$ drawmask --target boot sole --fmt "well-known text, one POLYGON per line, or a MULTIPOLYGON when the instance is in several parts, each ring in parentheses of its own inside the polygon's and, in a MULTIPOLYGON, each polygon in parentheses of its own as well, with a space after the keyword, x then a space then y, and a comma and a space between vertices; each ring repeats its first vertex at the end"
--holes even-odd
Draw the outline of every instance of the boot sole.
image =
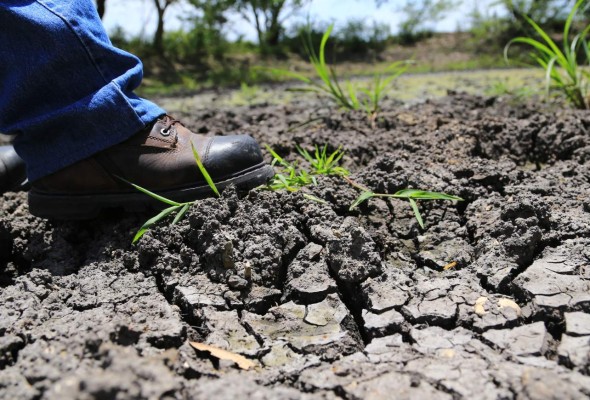
MULTIPOLYGON (((99 216, 101 212, 110 209, 122 209, 128 212, 140 212, 157 209, 162 209, 168 206, 141 192, 81 194, 55 194, 39 192, 32 188, 28 195, 29 211, 35 216, 48 219, 73 220, 93 219, 99 216)), ((241 192, 246 192, 267 182, 274 174, 273 168, 268 165, 261 165, 233 177, 214 183, 221 193, 227 186, 234 185, 241 192)), ((185 202, 197 200, 215 195, 211 189, 206 183, 202 185, 166 191, 158 191, 154 193, 178 202, 185 202)))

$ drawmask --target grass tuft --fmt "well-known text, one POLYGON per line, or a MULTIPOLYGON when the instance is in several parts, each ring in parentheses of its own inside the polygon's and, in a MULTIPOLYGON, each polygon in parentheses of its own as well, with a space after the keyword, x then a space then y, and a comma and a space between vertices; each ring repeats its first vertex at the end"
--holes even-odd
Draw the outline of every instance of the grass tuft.
MULTIPOLYGON (((327 151, 327 145, 324 145, 321 150, 317 145, 312 153, 296 145, 299 154, 310 164, 311 170, 304 169, 299 167, 296 162, 291 163, 286 161, 271 148, 267 145, 264 145, 273 158, 272 166, 281 165, 282 169, 276 173, 272 180, 264 187, 273 191, 280 190, 286 190, 292 192, 297 191, 303 187, 317 184, 316 176, 321 175, 331 175, 346 176, 350 174, 348 170, 340 166, 339 163, 344 154, 340 147, 330 154, 327 151)), ((322 200, 309 195, 304 196, 315 201, 322 200)))
POLYGON ((545 84, 547 95, 553 89, 562 93, 573 106, 579 109, 588 109, 590 105, 588 97, 589 83, 589 72, 581 67, 578 63, 578 59, 583 59, 587 64, 590 60, 588 44, 586 38, 590 30, 590 24, 586 25, 582 32, 574 36, 570 43, 570 30, 575 17, 579 9, 586 0, 578 0, 568 15, 563 32, 563 42, 561 47, 532 19, 525 15, 522 16, 541 38, 540 40, 528 37, 517 37, 511 40, 504 48, 504 57, 508 62, 508 52, 511 45, 517 43, 523 44, 532 47, 531 57, 537 65, 545 70, 545 84))
POLYGON ((312 92, 329 98, 339 107, 349 110, 356 110, 363 109, 371 121, 375 120, 387 87, 397 78, 405 72, 410 64, 408 61, 400 61, 390 64, 383 72, 374 74, 372 84, 368 87, 357 90, 349 79, 341 84, 335 69, 328 65, 326 61, 326 45, 333 29, 333 24, 328 27, 322 38, 318 51, 314 50, 310 36, 304 43, 305 50, 319 80, 314 80, 302 74, 283 69, 270 69, 273 73, 280 76, 299 80, 305 84, 305 88, 293 89, 297 91, 312 92))

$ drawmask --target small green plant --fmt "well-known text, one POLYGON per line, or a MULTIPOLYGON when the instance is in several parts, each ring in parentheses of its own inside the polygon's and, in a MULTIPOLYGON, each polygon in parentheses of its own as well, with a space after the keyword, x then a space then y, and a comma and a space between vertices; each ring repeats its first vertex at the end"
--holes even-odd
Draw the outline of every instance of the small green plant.
MULTIPOLYGON (((147 231, 151 226, 161 221, 170 215, 176 213, 171 225, 174 225, 181 220, 190 207, 195 202, 185 202, 181 203, 174 201, 150 191, 140 186, 119 177, 120 179, 134 187, 136 189, 161 202, 169 205, 169 207, 163 209, 160 213, 146 221, 138 231, 132 240, 132 244, 135 244, 147 231)), ((209 174, 205 168, 198 153, 195 148, 192 142, 191 143, 192 151, 197 165, 205 180, 214 193, 218 196, 220 195, 218 190, 209 174)))
POLYGON ((374 74, 373 83, 370 87, 361 89, 359 94, 351 81, 345 81, 342 85, 334 68, 328 65, 326 61, 326 45, 333 29, 332 23, 323 35, 318 52, 313 47, 311 38, 304 42, 304 48, 315 71, 320 81, 313 80, 302 74, 282 69, 271 69, 274 73, 295 79, 305 83, 306 87, 296 90, 307 92, 311 92, 326 96, 332 100, 339 107, 350 110, 364 109, 370 118, 374 119, 380 108, 380 103, 385 93, 385 89, 398 77, 405 72, 408 67, 409 63, 405 61, 394 62, 382 73, 374 74))
POLYGON ((508 50, 512 44, 519 43, 531 46, 535 50, 531 54, 534 61, 545 70, 546 74, 545 84, 547 93, 552 89, 562 92, 573 106, 580 109, 588 109, 589 105, 588 93, 589 87, 589 72, 581 68, 578 62, 579 52, 583 50, 583 57, 586 62, 590 61, 588 45, 586 39, 590 29, 590 24, 585 27, 582 32, 575 35, 570 44, 570 30, 576 14, 585 0, 578 0, 573 7, 566 20, 563 32, 563 44, 561 49, 549 35, 534 21, 525 15, 522 16, 526 21, 537 33, 542 38, 539 40, 528 37, 517 37, 511 40, 504 48, 504 57, 508 61, 508 50))
POLYGON ((313 174, 318 175, 336 175, 347 176, 350 172, 346 169, 338 165, 344 154, 340 147, 328 156, 327 152, 327 144, 325 144, 321 151, 316 144, 313 156, 306 150, 296 145, 299 154, 307 160, 314 169, 313 174))
POLYGON ((176 213, 176 215, 172 221, 172 225, 175 225, 184 215, 186 213, 193 202, 179 203, 161 196, 135 184, 130 183, 133 187, 155 199, 171 206, 163 209, 160 213, 146 221, 137 232, 132 241, 134 245, 149 229, 153 225, 159 222, 170 215, 176 213))
POLYGON ((382 100, 385 94, 385 89, 397 78, 405 72, 410 62, 404 61, 398 61, 389 65, 383 73, 374 75, 372 85, 368 88, 360 89, 365 94, 365 98, 361 100, 361 103, 370 120, 374 121, 375 120, 380 109, 381 100, 382 100))
POLYGON ((278 164, 283 167, 265 187, 273 191, 282 189, 292 192, 297 191, 303 187, 317 184, 316 175, 334 175, 347 176, 350 172, 338 164, 344 154, 340 147, 330 154, 327 154, 327 144, 320 150, 318 146, 315 147, 315 151, 312 156, 308 151, 297 146, 298 151, 305 160, 308 161, 313 170, 311 171, 299 168, 296 162, 288 162, 281 157, 271 148, 267 145, 264 145, 273 158, 272 165, 278 164))
MULTIPOLYGON (((362 192, 349 208, 350 212, 367 200, 374 197, 383 197, 403 199, 407 199, 421 228, 424 229, 424 223, 418 208, 417 200, 439 200, 462 201, 462 198, 443 193, 411 189, 403 189, 393 194, 375 193, 366 187, 355 182, 348 178, 350 171, 338 165, 344 154, 340 147, 331 154, 327 154, 327 144, 320 149, 317 145, 313 155, 301 147, 297 146, 298 153, 309 163, 313 170, 299 169, 295 162, 290 163, 285 160, 267 145, 264 145, 273 158, 272 165, 280 164, 283 168, 265 187, 270 190, 284 190, 295 192, 305 186, 317 184, 316 175, 333 175, 340 176, 355 188, 362 192)), ((317 202, 326 203, 325 201, 305 192, 304 197, 317 202)))
POLYGON ((418 207, 417 200, 438 200, 459 201, 463 201, 463 199, 459 197, 438 192, 425 191, 414 189, 402 189, 393 194, 376 193, 365 187, 349 179, 347 181, 353 186, 362 191, 355 201, 351 205, 349 209, 351 211, 370 198, 379 197, 406 199, 408 200, 413 211, 416 219, 422 229, 424 229, 424 223, 418 207))

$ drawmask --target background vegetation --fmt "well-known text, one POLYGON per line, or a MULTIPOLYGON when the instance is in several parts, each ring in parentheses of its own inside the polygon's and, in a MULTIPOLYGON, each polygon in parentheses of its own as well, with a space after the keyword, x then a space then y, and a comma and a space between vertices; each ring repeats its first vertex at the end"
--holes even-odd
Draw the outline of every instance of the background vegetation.
MULTIPOLYGON (((322 38, 332 21, 319 20, 313 15, 307 15, 307 23, 296 23, 295 16, 301 17, 305 7, 315 0, 151 0, 158 19, 155 31, 141 37, 131 37, 121 27, 110 32, 112 41, 118 46, 140 56, 146 67, 146 79, 143 91, 150 92, 190 91, 214 85, 244 86, 281 79, 267 71, 269 67, 287 69, 299 73, 313 75, 303 43, 310 43, 314 48, 318 48, 322 38), (252 42, 240 37, 230 40, 228 35, 230 16, 238 15, 256 30, 256 40, 252 42), (185 30, 168 30, 165 24, 167 14, 172 7, 182 5, 187 12, 183 15, 185 30)), ((471 0, 374 0, 378 7, 388 7, 402 13, 403 19, 397 26, 355 19, 340 23, 334 29, 326 49, 326 58, 331 64, 338 63, 340 73, 344 75, 374 74, 393 62, 414 59, 413 71, 433 71, 498 67, 507 66, 501 50, 515 36, 539 36, 526 20, 533 19, 549 34, 559 39, 569 12, 576 1, 570 0, 496 0, 495 13, 481 11, 475 4, 466 19, 468 28, 462 32, 434 33, 431 27, 456 7, 471 0)), ((584 4, 574 22, 574 28, 587 25, 590 14, 588 4, 584 4)), ((103 15, 113 0, 97 0, 98 14, 103 15)), ((518 63, 527 53, 513 50, 512 63, 518 63)))

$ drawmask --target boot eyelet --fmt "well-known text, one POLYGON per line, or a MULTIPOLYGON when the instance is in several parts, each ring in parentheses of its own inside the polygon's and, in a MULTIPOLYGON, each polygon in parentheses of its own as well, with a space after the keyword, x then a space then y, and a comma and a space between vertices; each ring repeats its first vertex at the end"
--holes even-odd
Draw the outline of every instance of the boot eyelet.
POLYGON ((170 128, 162 128, 160 131, 161 135, 166 137, 170 135, 170 128))

